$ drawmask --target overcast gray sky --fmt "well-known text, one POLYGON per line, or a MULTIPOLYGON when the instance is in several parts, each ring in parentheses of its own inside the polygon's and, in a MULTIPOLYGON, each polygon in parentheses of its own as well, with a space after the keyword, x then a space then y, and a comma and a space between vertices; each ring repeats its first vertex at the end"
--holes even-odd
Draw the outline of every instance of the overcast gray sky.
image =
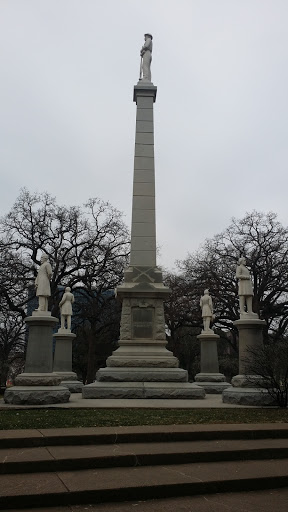
POLYGON ((288 157, 287 130, 288 108, 288 0, 155 0, 148 2, 131 0, 0 0, 0 159, 1 169, 0 214, 8 213, 23 185, 31 191, 49 191, 61 204, 82 204, 92 197, 100 197, 124 212, 126 222, 130 226, 131 215, 135 116, 135 104, 132 99, 139 72, 139 53, 145 31, 153 34, 152 82, 159 87, 154 111, 155 137, 157 226, 157 242, 160 247, 159 264, 172 269, 175 259, 182 259, 205 240, 227 227, 232 216, 240 217, 253 210, 278 212, 280 221, 287 225, 288 213, 288 157))

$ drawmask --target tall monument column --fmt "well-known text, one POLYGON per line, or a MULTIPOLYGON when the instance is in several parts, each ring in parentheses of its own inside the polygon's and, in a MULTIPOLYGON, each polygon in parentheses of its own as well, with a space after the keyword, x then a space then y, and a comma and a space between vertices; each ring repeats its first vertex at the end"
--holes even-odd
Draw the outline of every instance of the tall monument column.
POLYGON ((153 107, 156 100, 157 87, 151 82, 151 67, 152 39, 151 34, 145 34, 145 42, 141 50, 141 67, 140 80, 134 88, 134 95, 133 99, 137 106, 132 210, 131 245, 130 263, 124 274, 124 282, 117 289, 117 295, 122 302, 122 309, 119 347, 107 360, 107 367, 97 371, 97 382, 84 387, 82 391, 84 398, 205 398, 205 390, 196 385, 189 383, 187 371, 180 369, 178 360, 166 347, 166 338, 163 301, 168 297, 170 290, 163 284, 162 273, 156 263, 155 184, 153 107))
POLYGON ((133 188, 131 239, 131 247, 130 264, 125 273, 124 283, 117 288, 117 294, 122 301, 122 309, 120 339, 120 347, 113 355, 108 358, 107 367, 123 366, 128 367, 163 367, 178 368, 178 360, 166 348, 166 341, 163 300, 169 295, 170 291, 163 283, 161 271, 156 267, 156 234, 155 211, 155 181, 153 107, 156 98, 157 88, 151 83, 140 80, 134 88, 134 100, 137 106, 133 188))

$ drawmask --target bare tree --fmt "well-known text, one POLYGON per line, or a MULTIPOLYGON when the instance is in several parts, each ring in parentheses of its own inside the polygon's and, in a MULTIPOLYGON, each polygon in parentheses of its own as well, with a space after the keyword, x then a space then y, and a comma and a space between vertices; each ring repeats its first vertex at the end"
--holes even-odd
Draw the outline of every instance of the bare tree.
POLYGON ((214 326, 222 341, 218 344, 220 368, 230 379, 234 373, 238 355, 238 332, 233 322, 239 318, 239 309, 237 283, 235 276, 236 265, 240 256, 245 254, 248 268, 250 268, 254 291, 253 308, 266 323, 263 341, 268 342, 272 335, 274 344, 288 336, 288 229, 280 224, 275 213, 262 214, 254 211, 245 215, 243 219, 233 219, 231 225, 221 233, 205 241, 199 250, 187 256, 185 260, 178 262, 179 274, 166 274, 165 283, 173 291, 165 304, 165 316, 170 345, 175 354, 180 358, 182 366, 193 367, 193 361, 189 363, 188 358, 192 357, 197 359, 196 346, 193 340, 200 331, 202 323, 199 301, 204 289, 208 288, 213 299, 215 317, 214 326))
POLYGON ((239 318, 239 309, 237 293, 237 285, 235 277, 235 269, 239 256, 246 255, 247 265, 251 270, 251 275, 254 289, 253 308, 266 323, 265 340, 269 339, 269 333, 272 333, 275 341, 287 335, 288 319, 288 229, 279 223, 276 214, 272 213, 265 214, 253 211, 240 220, 233 219, 231 225, 223 232, 211 239, 205 241, 200 251, 190 255, 183 261, 179 262, 179 267, 182 272, 182 278, 188 282, 193 290, 198 293, 203 292, 204 288, 209 288, 214 301, 215 322, 216 326, 229 330, 231 336, 228 340, 235 350, 237 349, 237 332, 232 322, 239 318))
POLYGON ((23 188, 10 212, 0 220, 0 262, 1 266, 0 285, 0 301, 2 306, 24 319, 27 314, 27 306, 35 296, 34 283, 42 251, 48 254, 53 270, 49 308, 56 317, 59 312, 59 301, 63 286, 93 290, 94 295, 100 296, 107 290, 114 289, 123 278, 123 270, 127 263, 129 248, 129 240, 127 228, 123 222, 121 213, 109 204, 97 199, 92 199, 82 208, 74 206, 59 206, 54 198, 47 193, 33 194, 23 188))
MULTIPOLYGON (((168 299, 164 304, 165 318, 167 329, 168 349, 173 351, 173 354, 179 359, 180 367, 187 370, 191 379, 200 371, 200 343, 197 337, 203 327, 202 322, 202 317, 200 305, 200 298, 206 286, 193 280, 190 275, 166 273, 164 278, 165 284, 170 288, 171 293, 168 299)), ((235 367, 238 363, 237 342, 235 339, 235 349, 230 350, 231 340, 230 331, 226 332, 216 327, 216 332, 220 337, 218 344, 218 351, 220 371, 224 373, 230 381, 235 372, 235 367)))
POLYGON ((21 315, 10 311, 2 305, 0 315, 0 386, 5 386, 5 385, 10 364, 15 358, 24 360, 25 344, 25 327, 24 327, 21 315))
POLYGON ((272 339, 261 348, 254 349, 248 348, 247 353, 247 357, 245 358, 246 378, 251 381, 251 384, 255 386, 255 381, 253 381, 253 376, 257 375, 261 377, 258 382, 257 386, 266 390, 272 398, 274 403, 276 403, 279 407, 286 408, 288 404, 288 339, 286 338, 276 342, 272 339))
POLYGON ((92 383, 95 379, 96 371, 105 364, 106 359, 118 345, 116 344, 119 337, 121 305, 116 299, 114 293, 111 289, 104 292, 100 290, 94 289, 90 289, 81 290, 75 310, 77 321, 77 325, 76 332, 78 340, 82 340, 83 345, 80 350, 82 354, 80 361, 76 360, 78 351, 74 351, 74 361, 76 367, 82 359, 82 376, 84 383, 92 383), (83 362, 83 355, 86 357, 83 362))

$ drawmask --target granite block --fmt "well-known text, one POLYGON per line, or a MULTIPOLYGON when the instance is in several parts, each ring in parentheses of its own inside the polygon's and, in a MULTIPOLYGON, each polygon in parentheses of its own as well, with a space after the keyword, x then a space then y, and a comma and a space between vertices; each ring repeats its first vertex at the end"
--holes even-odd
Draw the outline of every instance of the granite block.
POLYGON ((134 184, 137 183, 153 183, 155 186, 155 180, 154 171, 152 170, 135 170, 134 173, 134 184))
POLYGON ((267 406, 276 405, 274 400, 268 393, 265 389, 257 388, 243 388, 230 386, 223 391, 222 396, 223 403, 235 404, 240 405, 263 406, 267 406))
POLYGON ((148 210, 138 209, 134 209, 132 213, 132 223, 147 223, 155 223, 155 210, 153 209, 148 210))
POLYGON ((146 251, 155 250, 156 252, 156 238, 153 236, 150 237, 146 236, 134 236, 134 233, 131 242, 131 252, 134 251, 146 251))
POLYGON ((135 157, 154 157, 154 145, 152 144, 135 144, 135 157))
POLYGON ((153 170, 154 168, 154 158, 150 157, 146 157, 138 156, 134 158, 134 169, 147 170, 153 170))
POLYGON ((144 222, 146 223, 133 223, 132 226, 132 230, 133 235, 137 236, 141 236, 147 237, 145 236, 152 237, 156 238, 155 228, 155 224, 153 223, 148 223, 144 222))
POLYGON ((4 395, 4 399, 5 403, 16 405, 45 405, 57 403, 68 403, 70 396, 70 392, 67 388, 59 386, 14 386, 6 389, 4 395))
POLYGON ((136 208, 136 210, 154 210, 155 212, 155 197, 153 196, 143 196, 145 197, 137 196, 133 196, 133 212, 136 208))
POLYGON ((155 184, 153 183, 145 183, 141 182, 143 183, 134 183, 133 190, 133 196, 155 196, 155 184))
POLYGON ((143 109, 138 106, 137 111, 136 120, 139 121, 152 121, 153 123, 153 108, 147 108, 143 109))
POLYGON ((188 382, 188 375, 187 371, 179 368, 157 368, 129 367, 131 368, 106 367, 99 370, 96 375, 97 381, 123 382, 127 381, 144 382, 162 382, 160 381, 169 382, 188 382))
POLYGON ((137 108, 139 109, 143 109, 147 108, 149 109, 153 109, 153 106, 154 100, 152 96, 148 97, 140 96, 137 95, 137 108))
POLYGON ((133 250, 131 253, 130 260, 130 264, 136 266, 142 266, 140 265, 152 267, 156 266, 156 255, 154 250, 146 251, 133 250))
POLYGON ((144 132, 138 133, 140 132, 136 132, 135 140, 135 144, 141 144, 154 145, 154 133, 150 132, 148 133, 144 132))
POLYGON ((137 134, 142 133, 154 133, 153 122, 149 121, 136 121, 136 132, 137 134))

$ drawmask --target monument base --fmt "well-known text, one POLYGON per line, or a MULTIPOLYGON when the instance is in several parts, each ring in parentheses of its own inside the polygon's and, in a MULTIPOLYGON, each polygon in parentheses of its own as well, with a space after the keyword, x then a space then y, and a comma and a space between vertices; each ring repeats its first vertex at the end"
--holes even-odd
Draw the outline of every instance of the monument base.
POLYGON ((232 386, 237 388, 240 387, 258 388, 262 388, 261 382, 262 383, 263 382, 263 378, 261 376, 257 375, 246 375, 240 374, 233 377, 231 382, 232 386))
POLYGON ((82 395, 84 399, 88 399, 92 398, 103 399, 103 398, 110 399, 205 399, 205 393, 204 389, 192 383, 164 382, 123 382, 119 383, 109 382, 97 382, 84 386, 82 390, 82 395))
POLYGON ((224 375, 220 373, 200 373, 195 376, 195 381, 199 387, 203 387, 206 393, 211 394, 221 394, 225 388, 230 387, 230 384, 226 382, 226 379, 224 375))
POLYGON ((4 399, 5 403, 15 405, 45 405, 63 403, 68 403, 70 396, 70 392, 67 388, 59 386, 33 386, 14 386, 6 389, 4 395, 4 399))
POLYGON ((178 360, 171 352, 166 349, 167 341, 166 340, 140 340, 131 340, 121 340, 119 343, 119 348, 113 352, 111 356, 107 360, 107 367, 118 367, 135 368, 139 367, 146 368, 178 368, 179 364, 178 360))
POLYGON ((20 374, 16 377, 15 382, 16 386, 60 386, 61 378, 55 373, 30 373, 27 372, 20 374))
POLYGON ((122 367, 105 367, 107 368, 102 368, 97 372, 96 377, 97 381, 106 382, 177 382, 188 382, 188 372, 179 368, 159 368, 129 367, 130 368, 122 367))
POLYGON ((231 386, 223 391, 222 396, 223 403, 235 404, 240 405, 263 406, 271 406, 276 405, 275 401, 272 396, 270 396, 267 390, 261 388, 243 387, 235 387, 231 386))
POLYGON ((234 376, 231 382, 232 385, 224 390, 222 395, 223 403, 227 403, 243 405, 254 405, 259 406, 276 405, 275 400, 270 396, 268 392, 265 388, 261 387, 262 377, 257 375, 244 375, 240 375, 234 376))
POLYGON ((70 393, 82 393, 83 383, 79 381, 75 372, 56 372, 56 373, 61 379, 60 386, 65 387, 69 389, 70 393))

